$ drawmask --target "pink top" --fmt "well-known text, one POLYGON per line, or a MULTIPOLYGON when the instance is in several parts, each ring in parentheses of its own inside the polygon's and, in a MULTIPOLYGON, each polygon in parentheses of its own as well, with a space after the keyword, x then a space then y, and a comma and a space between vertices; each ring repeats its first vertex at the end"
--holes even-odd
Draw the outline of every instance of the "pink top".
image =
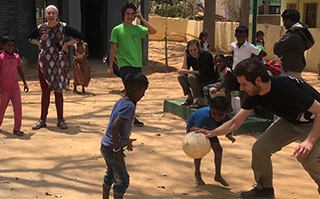
POLYGON ((0 54, 0 82, 1 82, 0 86, 2 90, 5 89, 12 89, 18 87, 19 87, 18 81, 18 66, 21 66, 22 63, 20 58, 18 54, 14 53, 13 52, 13 56, 10 55, 5 52, 4 52, 0 54))

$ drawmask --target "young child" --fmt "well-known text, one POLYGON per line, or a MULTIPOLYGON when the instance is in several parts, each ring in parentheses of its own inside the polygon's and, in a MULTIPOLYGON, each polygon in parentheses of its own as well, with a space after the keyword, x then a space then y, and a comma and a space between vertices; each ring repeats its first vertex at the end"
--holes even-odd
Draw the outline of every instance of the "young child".
POLYGON ((208 51, 209 44, 208 37, 209 36, 207 32, 206 31, 202 31, 199 36, 200 46, 203 51, 208 51))
MULTIPOLYGON (((241 61, 251 57, 252 55, 256 55, 259 60, 260 60, 268 54, 264 51, 258 48, 252 44, 247 41, 249 35, 249 31, 247 27, 243 26, 240 26, 236 28, 235 32, 236 42, 231 43, 231 49, 233 58, 233 62, 232 71, 234 70, 238 63, 242 62, 241 61)), ((239 84, 235 77, 234 79, 230 80, 230 86, 234 88, 239 87, 239 84)), ((241 103, 243 102, 245 94, 244 92, 239 92, 239 96, 241 103)))
MULTIPOLYGON (((197 127, 210 129, 214 129, 218 127, 227 121, 231 119, 229 115, 227 114, 227 110, 229 106, 228 100, 224 97, 219 96, 212 99, 210 103, 210 108, 208 107, 202 108, 197 111, 190 116, 187 122, 187 134, 192 127, 197 127)), ((215 175, 214 180, 221 183, 224 186, 229 186, 229 184, 222 178, 221 174, 222 152, 222 148, 217 137, 212 137, 214 138, 210 138, 211 146, 214 152, 215 158, 214 156, 215 168, 215 175)), ((197 185, 204 185, 205 183, 201 177, 200 167, 201 163, 201 159, 194 159, 195 171, 195 180, 197 185)), ((230 132, 226 137, 234 143, 235 139, 230 132)))
POLYGON ((21 92, 19 87, 18 78, 18 72, 24 84, 24 91, 27 93, 29 90, 21 66, 22 62, 18 54, 14 53, 15 49, 15 41, 13 37, 8 35, 2 37, 1 41, 1 45, 4 51, 0 55, 0 76, 1 94, 0 117, 0 126, 2 124, 5 112, 9 102, 11 100, 13 106, 14 114, 14 124, 13 133, 18 136, 22 136, 25 134, 21 130, 22 113, 21 96, 21 92))
POLYGON ((256 46, 263 46, 263 48, 265 44, 264 39, 264 32, 259 30, 259 31, 256 32, 256 46))
POLYGON ((130 139, 132 125, 134 121, 135 115, 136 103, 143 97, 148 86, 148 80, 142 73, 132 72, 125 77, 123 82, 126 90, 126 95, 117 101, 113 108, 105 135, 102 139, 101 152, 105 160, 107 167, 106 173, 104 177, 103 188, 103 199, 109 199, 109 195, 112 184, 114 183, 113 189, 114 191, 114 199, 122 199, 125 192, 129 185, 129 178, 124 159, 124 149, 126 146, 128 151, 132 151, 133 147, 132 142, 137 139, 130 139))
POLYGON ((236 42, 231 43, 231 48, 233 59, 233 65, 232 70, 234 70, 237 64, 243 60, 249 58, 251 58, 252 54, 256 55, 259 59, 260 61, 261 59, 261 58, 266 56, 267 54, 266 52, 258 48, 252 44, 247 41, 249 35, 249 31, 247 27, 243 26, 240 26, 236 28, 235 32, 236 42))
POLYGON ((228 112, 232 112, 231 101, 231 92, 234 90, 238 90, 238 88, 232 88, 229 82, 230 79, 235 78, 232 73, 232 72, 231 68, 227 67, 227 61, 226 57, 222 54, 217 54, 214 58, 214 63, 219 73, 220 78, 220 82, 214 84, 210 84, 204 87, 204 94, 207 98, 209 102, 213 96, 222 89, 224 89, 224 92, 229 104, 228 112))
POLYGON ((73 93, 78 94, 80 93, 77 90, 77 86, 80 85, 82 86, 82 93, 85 93, 85 88, 86 86, 87 88, 91 78, 91 71, 89 63, 87 59, 88 55, 89 57, 88 44, 85 42, 81 41, 75 44, 74 43, 72 50, 73 50, 73 54, 74 60, 73 58, 74 76, 74 89, 73 93))

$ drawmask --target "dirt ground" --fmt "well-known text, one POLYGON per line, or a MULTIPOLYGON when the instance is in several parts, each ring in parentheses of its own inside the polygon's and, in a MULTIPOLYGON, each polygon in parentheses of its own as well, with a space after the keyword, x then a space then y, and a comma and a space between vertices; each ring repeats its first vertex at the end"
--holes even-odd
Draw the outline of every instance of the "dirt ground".
MULTIPOLYGON (((64 116, 69 126, 68 130, 60 130, 56 125, 56 111, 52 94, 47 123, 49 127, 34 131, 30 128, 39 119, 41 94, 35 65, 24 68, 31 92, 22 94, 23 108, 23 129, 27 135, 23 137, 17 137, 12 134, 13 122, 13 112, 11 104, 7 110, 0 134, 0 198, 13 199, 49 198, 88 199, 101 198, 101 185, 105 170, 105 164, 100 152, 100 141, 105 131, 113 105, 120 98, 119 91, 123 88, 120 79, 115 77, 110 79, 106 79, 106 67, 98 60, 90 60, 92 68, 92 80, 87 90, 89 95, 76 95, 69 91, 64 94, 64 116)), ((238 198, 240 192, 252 188, 254 181, 252 171, 250 167, 251 159, 251 147, 259 134, 251 134, 236 136, 237 141, 233 144, 224 137, 219 138, 224 149, 222 170, 222 174, 231 186, 225 187, 213 180, 214 173, 213 158, 212 152, 203 159, 202 167, 202 174, 207 186, 195 186, 193 174, 193 161, 184 154, 181 148, 181 142, 184 135, 186 122, 182 119, 171 114, 163 112, 163 99, 184 97, 177 81, 176 69, 181 67, 184 45, 179 43, 169 43, 169 68, 164 67, 164 42, 150 42, 149 54, 150 64, 143 70, 151 82, 144 98, 138 104, 136 113, 145 124, 142 128, 133 128, 132 137, 138 139, 135 143, 135 150, 127 154, 126 162, 130 176, 130 186, 124 198, 165 199, 233 199, 238 198)), ((294 148, 299 144, 295 142, 286 147, 272 157, 274 169, 274 185, 277 199, 314 199, 319 197, 317 193, 317 186, 292 155, 294 148)), ((303 77, 320 91, 320 83, 315 73, 304 73, 303 77)))

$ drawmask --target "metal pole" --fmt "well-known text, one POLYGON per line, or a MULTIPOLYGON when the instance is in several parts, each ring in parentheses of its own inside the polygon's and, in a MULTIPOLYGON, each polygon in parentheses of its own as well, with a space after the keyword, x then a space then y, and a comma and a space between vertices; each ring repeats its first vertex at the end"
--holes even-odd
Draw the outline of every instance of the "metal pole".
POLYGON ((258 4, 257 0, 253 0, 253 15, 252 30, 252 44, 254 44, 255 46, 256 42, 256 37, 257 21, 257 14, 258 4))

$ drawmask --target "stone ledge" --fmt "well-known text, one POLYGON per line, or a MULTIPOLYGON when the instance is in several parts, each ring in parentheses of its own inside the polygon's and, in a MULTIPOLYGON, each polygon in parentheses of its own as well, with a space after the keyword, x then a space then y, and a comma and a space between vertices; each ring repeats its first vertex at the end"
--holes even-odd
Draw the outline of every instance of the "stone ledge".
MULTIPOLYGON (((234 135, 244 134, 254 132, 264 132, 270 125, 273 121, 268 119, 261 118, 256 116, 249 116, 239 129, 234 132, 234 135)), ((197 109, 193 109, 188 107, 189 106, 183 106, 179 105, 186 99, 166 99, 168 100, 164 100, 164 109, 163 107, 164 112, 169 112, 180 117, 185 120, 187 120, 190 115, 196 111, 197 111, 197 109)))

